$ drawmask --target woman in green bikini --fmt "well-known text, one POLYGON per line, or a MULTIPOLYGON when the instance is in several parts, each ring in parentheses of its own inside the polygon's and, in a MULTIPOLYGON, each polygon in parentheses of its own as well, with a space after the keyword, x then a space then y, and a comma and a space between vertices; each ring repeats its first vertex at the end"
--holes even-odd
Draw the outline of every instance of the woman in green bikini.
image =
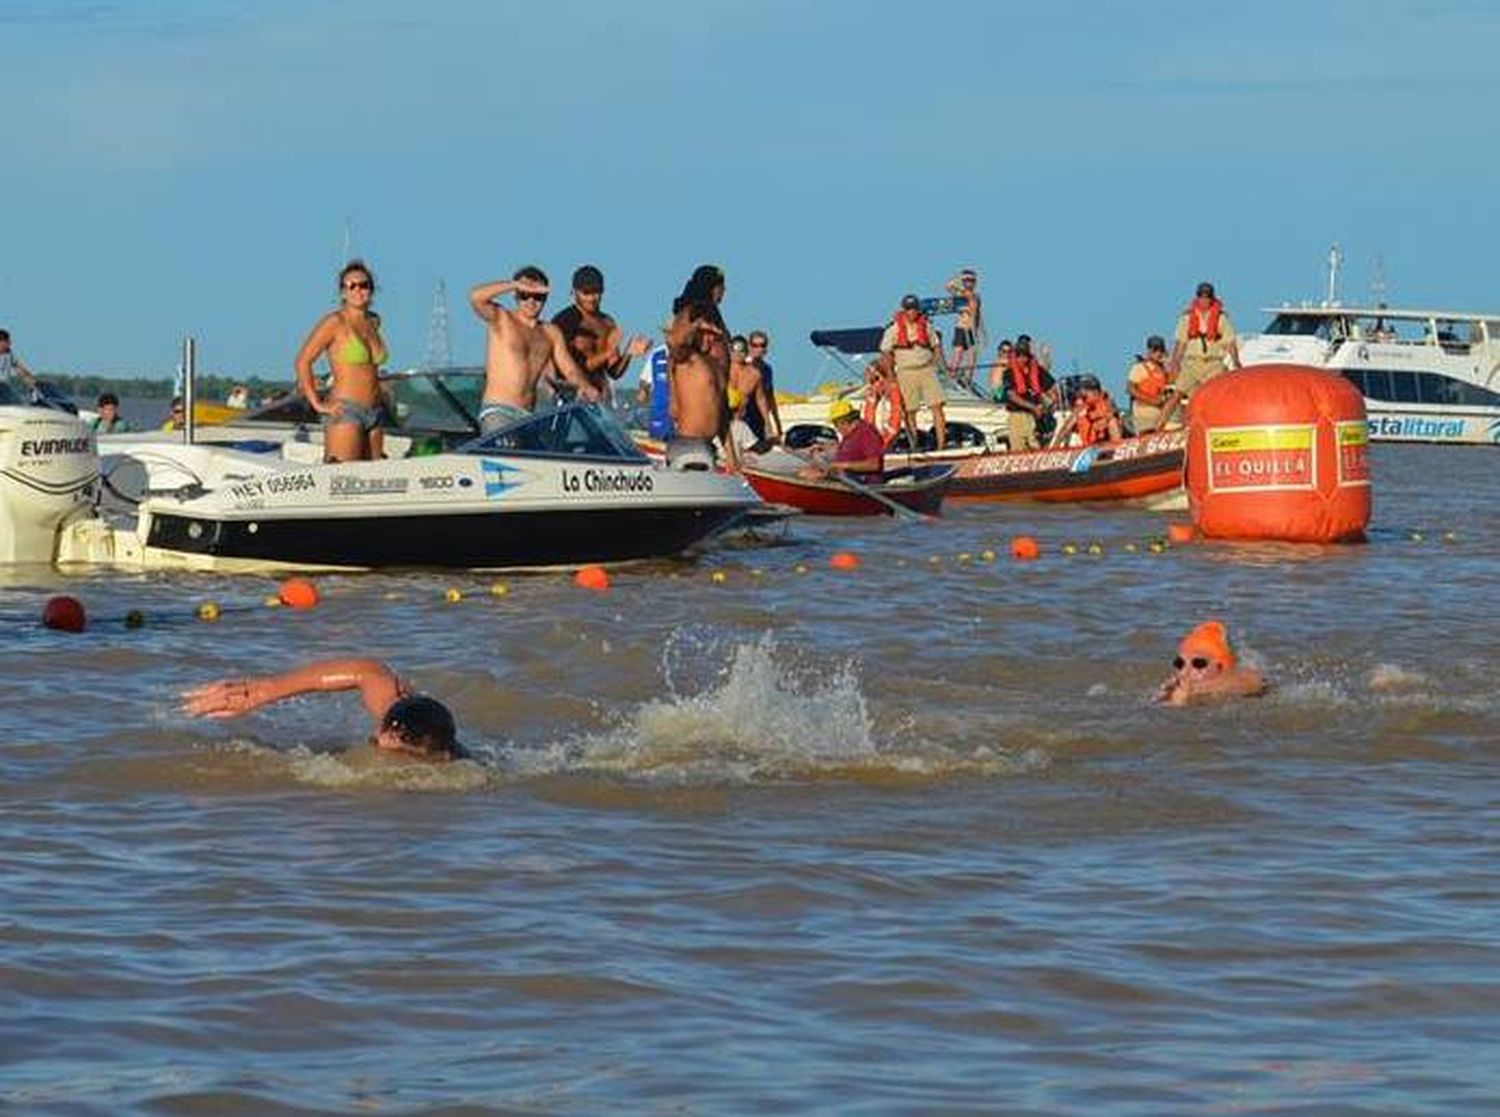
POLYGON ((380 424, 385 410, 378 380, 378 368, 389 356, 380 334, 380 317, 371 310, 374 288, 373 274, 361 260, 352 260, 339 273, 341 307, 323 316, 311 331, 294 360, 299 389, 313 408, 324 417, 324 456, 326 461, 350 461, 382 456, 383 442, 380 424), (333 374, 327 397, 319 397, 313 369, 315 362, 326 354, 333 374))

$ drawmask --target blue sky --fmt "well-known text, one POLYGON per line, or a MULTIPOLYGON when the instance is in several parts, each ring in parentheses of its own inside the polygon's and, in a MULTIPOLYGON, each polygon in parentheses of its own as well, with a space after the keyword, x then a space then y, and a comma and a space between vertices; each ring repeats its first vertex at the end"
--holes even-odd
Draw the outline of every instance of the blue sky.
POLYGON ((608 276, 607 306, 629 330, 658 331, 670 299, 696 263, 719 262, 730 278, 725 316, 736 329, 769 328, 781 384, 808 386, 821 365, 807 331, 882 321, 907 289, 933 293, 959 265, 980 269, 993 341, 1023 330, 1052 341, 1059 367, 1090 367, 1116 385, 1146 332, 1165 331, 1199 279, 1213 279, 1244 330, 1268 302, 1318 297, 1329 244, 1344 247, 1346 302, 1365 297, 1378 256, 1394 303, 1496 310, 1500 235, 1500 5, 1474 0, 1177 5, 1125 2, 924 6, 808 0, 637 0, 633 3, 284 0, 0 0, 5 95, 0 100, 0 318, 23 357, 39 369, 169 375, 183 333, 196 334, 207 370, 287 377, 298 342, 331 300, 346 225, 375 270, 395 366, 421 361, 436 282, 447 282, 455 358, 478 362, 483 338, 463 299, 468 287, 536 261, 553 276, 557 310, 575 265, 596 262, 608 276))

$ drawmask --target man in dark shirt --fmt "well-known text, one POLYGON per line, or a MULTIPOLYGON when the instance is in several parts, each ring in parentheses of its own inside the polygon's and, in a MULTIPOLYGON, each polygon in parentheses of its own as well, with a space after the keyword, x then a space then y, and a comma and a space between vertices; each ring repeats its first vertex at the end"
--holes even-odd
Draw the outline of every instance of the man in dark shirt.
POLYGON ((766 358, 769 348, 769 337, 765 331, 757 329, 748 334, 748 350, 750 362, 758 368, 765 393, 766 405, 764 409, 756 402, 747 403, 744 419, 759 440, 780 441, 783 431, 775 396, 774 373, 772 365, 766 358))
POLYGON ((551 322, 561 330, 569 351, 592 384, 602 393, 608 393, 610 382, 623 376, 633 358, 646 352, 650 347, 650 338, 635 336, 622 350, 622 332, 613 318, 601 310, 604 282, 602 271, 591 265, 583 265, 574 272, 572 280, 573 303, 555 315, 551 322))

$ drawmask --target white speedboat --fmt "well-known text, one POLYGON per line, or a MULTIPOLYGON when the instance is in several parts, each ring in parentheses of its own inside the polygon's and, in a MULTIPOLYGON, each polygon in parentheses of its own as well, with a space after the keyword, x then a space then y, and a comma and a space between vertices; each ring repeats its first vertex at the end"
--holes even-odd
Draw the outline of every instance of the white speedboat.
MULTIPOLYGON (((883 327, 813 331, 811 339, 848 379, 829 384, 804 397, 777 402, 788 445, 800 449, 834 435, 827 418, 830 403, 845 398, 858 407, 862 404, 866 387, 861 360, 878 352, 883 327)), ((944 409, 949 449, 938 455, 928 455, 937 461, 1005 449, 1008 445, 1008 421, 1006 409, 975 386, 961 384, 946 375, 939 375, 945 396, 944 409)), ((930 428, 934 420, 925 405, 918 414, 919 427, 930 428)), ((904 432, 893 449, 901 453, 908 449, 904 432)))
POLYGON ((731 526, 760 506, 759 498, 740 477, 709 472, 677 472, 653 465, 607 415, 592 405, 570 405, 526 418, 490 435, 446 447, 418 434, 413 457, 342 463, 304 463, 277 454, 167 440, 117 447, 107 464, 105 480, 117 499, 135 506, 123 524, 104 517, 66 523, 58 537, 57 562, 126 568, 246 572, 285 569, 457 568, 461 569, 542 568, 668 557, 731 526))
POLYGON ((1373 441, 1500 444, 1500 314, 1333 305, 1268 307, 1271 320, 1263 331, 1240 338, 1241 361, 1247 366, 1275 363, 1292 363, 1327 369, 1349 379, 1365 396, 1370 436, 1373 441))

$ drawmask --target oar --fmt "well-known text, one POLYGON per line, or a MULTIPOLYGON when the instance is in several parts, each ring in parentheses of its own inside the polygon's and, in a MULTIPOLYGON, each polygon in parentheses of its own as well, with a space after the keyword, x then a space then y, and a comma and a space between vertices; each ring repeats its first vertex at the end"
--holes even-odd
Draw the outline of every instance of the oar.
MULTIPOLYGON (((891 511, 896 518, 911 521, 928 522, 934 518, 909 508, 852 478, 844 471, 828 469, 825 476, 842 484, 847 488, 878 503, 891 511)), ((811 464, 813 460, 802 454, 795 454, 811 464)))
POLYGON ((896 518, 910 521, 929 522, 933 517, 909 508, 886 496, 882 493, 853 479, 844 471, 830 469, 826 475, 830 478, 836 480, 852 491, 875 501, 890 510, 896 518))

